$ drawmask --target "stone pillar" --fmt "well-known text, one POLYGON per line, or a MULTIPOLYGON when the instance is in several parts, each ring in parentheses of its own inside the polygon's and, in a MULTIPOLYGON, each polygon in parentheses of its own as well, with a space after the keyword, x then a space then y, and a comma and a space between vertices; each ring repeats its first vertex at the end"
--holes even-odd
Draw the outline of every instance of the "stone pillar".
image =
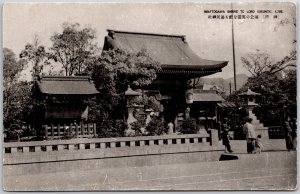
POLYGON ((211 129, 210 132, 210 145, 213 146, 217 146, 219 142, 218 134, 218 130, 214 129, 211 129))

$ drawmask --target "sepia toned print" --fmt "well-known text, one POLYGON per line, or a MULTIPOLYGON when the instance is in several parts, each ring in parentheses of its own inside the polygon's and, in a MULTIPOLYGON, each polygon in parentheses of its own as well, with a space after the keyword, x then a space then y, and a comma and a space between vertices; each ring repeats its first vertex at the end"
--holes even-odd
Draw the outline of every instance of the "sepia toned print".
POLYGON ((296 43, 296 4, 289 2, 247 3, 228 3, 7 3, 3 5, 3 187, 4 191, 159 191, 176 190, 180 191, 209 190, 295 190, 297 186, 297 162, 296 43))

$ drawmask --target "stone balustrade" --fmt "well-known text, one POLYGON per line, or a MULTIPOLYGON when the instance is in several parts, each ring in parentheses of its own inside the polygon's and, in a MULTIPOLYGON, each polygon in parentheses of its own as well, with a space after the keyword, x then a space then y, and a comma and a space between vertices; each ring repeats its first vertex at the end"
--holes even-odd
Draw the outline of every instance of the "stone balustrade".
POLYGON ((208 134, 196 134, 174 135, 151 136, 129 137, 107 138, 79 138, 67 140, 55 140, 43 141, 21 142, 14 142, 4 143, 4 154, 18 154, 23 153, 52 152, 56 152, 72 150, 89 150, 117 148, 125 148, 151 146, 163 146, 183 144, 202 144, 211 145, 218 141, 217 136, 216 129, 211 131, 215 131, 208 134))

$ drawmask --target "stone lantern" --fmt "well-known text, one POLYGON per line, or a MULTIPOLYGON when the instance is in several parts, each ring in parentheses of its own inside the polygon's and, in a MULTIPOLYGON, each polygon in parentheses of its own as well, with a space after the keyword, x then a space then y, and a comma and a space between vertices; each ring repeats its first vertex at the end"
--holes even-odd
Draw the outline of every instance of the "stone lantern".
POLYGON ((239 96, 241 100, 243 105, 246 109, 247 112, 250 117, 251 117, 252 111, 254 107, 258 106, 257 99, 257 97, 261 95, 261 94, 254 92, 250 89, 248 87, 248 90, 246 92, 239 94, 239 96))
POLYGON ((131 128, 131 124, 136 121, 137 121, 133 114, 133 113, 135 109, 135 108, 139 108, 140 106, 134 104, 130 104, 130 101, 136 97, 139 96, 143 95, 139 92, 137 92, 131 89, 129 85, 128 88, 125 92, 125 94, 127 102, 128 117, 127 120, 128 127, 128 131, 132 130, 131 128))
POLYGON ((246 92, 239 94, 239 96, 242 102, 242 104, 245 108, 249 117, 252 118, 252 123, 257 134, 257 135, 260 134, 264 140, 269 138, 268 133, 268 127, 264 127, 264 126, 257 118, 253 112, 253 108, 257 106, 258 106, 257 99, 257 97, 261 95, 261 94, 254 92, 250 89, 248 87, 248 90, 246 92))

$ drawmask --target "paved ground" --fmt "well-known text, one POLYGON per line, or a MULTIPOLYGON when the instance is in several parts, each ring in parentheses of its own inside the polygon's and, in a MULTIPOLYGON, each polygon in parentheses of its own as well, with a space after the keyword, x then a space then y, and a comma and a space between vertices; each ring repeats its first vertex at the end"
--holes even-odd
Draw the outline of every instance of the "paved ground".
POLYGON ((232 190, 258 190, 271 189, 269 190, 279 189, 283 190, 290 189, 295 189, 297 184, 297 177, 296 152, 280 151, 267 151, 259 155, 255 154, 235 153, 240 158, 237 160, 225 161, 203 162, 166 165, 150 166, 130 168, 99 169, 95 170, 71 172, 65 173, 52 173, 35 175, 17 176, 10 176, 4 177, 4 183, 7 187, 16 191, 69 191, 108 190, 232 190))

